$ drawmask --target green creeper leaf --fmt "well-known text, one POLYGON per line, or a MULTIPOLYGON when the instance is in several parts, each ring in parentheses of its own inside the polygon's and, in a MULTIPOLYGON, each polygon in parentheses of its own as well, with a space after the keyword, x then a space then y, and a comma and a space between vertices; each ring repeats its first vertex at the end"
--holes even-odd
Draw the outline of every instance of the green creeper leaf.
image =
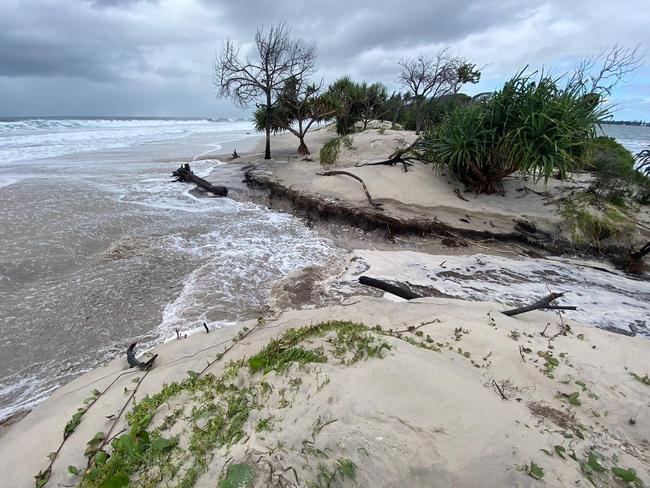
POLYGON ((173 439, 166 439, 162 437, 158 437, 151 440, 151 445, 152 449, 161 451, 169 449, 176 445, 177 441, 173 439))
POLYGON ((559 361, 556 358, 552 357, 548 357, 547 359, 548 363, 555 367, 556 367, 559 365, 559 361))
POLYGON ((51 473, 51 467, 49 467, 44 471, 42 471, 38 473, 35 477, 36 482, 35 483, 36 488, 41 488, 47 484, 49 480, 51 473))
POLYGON ((566 451, 564 447, 559 445, 555 445, 554 448, 554 449, 558 456, 562 458, 562 459, 566 459, 564 454, 565 454, 566 451))
POLYGON ((264 358, 256 357, 251 357, 248 362, 249 362, 249 366, 252 371, 252 372, 256 372, 266 367, 266 361, 264 358))
POLYGON ((94 467, 85 472, 84 479, 88 481, 92 481, 98 479, 101 474, 101 469, 97 467, 94 467))
POLYGON ((611 470, 614 476, 628 483, 633 482, 639 480, 634 469, 630 468, 629 469, 625 469, 618 467, 612 467, 611 470))
POLYGON ((129 483, 129 477, 123 474, 117 474, 119 475, 114 475, 108 478, 101 483, 100 488, 121 488, 127 486, 129 483))
POLYGON ((99 445, 104 440, 105 434, 102 432, 97 432, 94 436, 87 444, 88 446, 95 447, 99 445))
POLYGON ((534 478, 540 480, 544 477, 544 473, 543 469, 531 461, 528 472, 529 475, 534 478))
POLYGON ((98 451, 94 458, 94 461, 95 465, 100 465, 105 464, 108 459, 108 454, 104 451, 98 451))
POLYGON ((227 473, 225 478, 218 483, 218 488, 249 488, 253 487, 254 475, 252 468, 246 464, 231 464, 228 468, 227 473))
POLYGON ((76 467, 71 465, 67 467, 68 472, 71 474, 76 475, 79 473, 79 469, 76 467))

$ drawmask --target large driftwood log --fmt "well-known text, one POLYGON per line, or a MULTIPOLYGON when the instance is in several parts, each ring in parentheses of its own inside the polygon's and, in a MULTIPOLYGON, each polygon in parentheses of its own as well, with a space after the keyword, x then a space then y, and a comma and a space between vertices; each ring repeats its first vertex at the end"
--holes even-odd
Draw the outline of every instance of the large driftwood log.
POLYGON ((207 191, 219 196, 227 196, 228 192, 227 188, 223 186, 217 186, 213 185, 206 180, 195 175, 192 171, 189 164, 186 163, 173 172, 172 175, 176 181, 193 183, 207 191))
POLYGON ((561 297, 564 296, 564 293, 557 293, 553 292, 539 300, 529 305, 509 310, 503 311, 501 313, 508 316, 513 316, 540 309, 563 310, 575 310, 578 308, 574 306, 559 306, 551 305, 552 302, 561 297))
POLYGON ((345 171, 333 170, 335 171, 328 171, 322 172, 317 174, 321 176, 330 176, 343 175, 351 177, 355 179, 360 182, 363 188, 367 198, 369 202, 373 207, 377 209, 381 209, 382 204, 374 201, 371 196, 364 181, 359 177, 349 172, 345 171))
POLYGON ((358 278, 360 284, 373 287, 392 294, 407 300, 422 298, 422 296, 415 293, 410 290, 404 285, 400 286, 377 279, 365 276, 362 276, 358 278))

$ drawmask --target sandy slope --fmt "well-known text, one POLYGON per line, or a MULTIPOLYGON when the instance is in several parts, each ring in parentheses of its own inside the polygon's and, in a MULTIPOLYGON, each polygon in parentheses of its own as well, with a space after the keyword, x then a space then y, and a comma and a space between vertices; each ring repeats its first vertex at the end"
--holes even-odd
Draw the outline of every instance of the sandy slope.
MULTIPOLYGON (((617 486, 609 469, 615 466, 633 469, 646 484, 650 482, 650 388, 630 375, 650 373, 650 342, 571 324, 567 335, 555 335, 561 331, 556 314, 537 312, 511 318, 497 312, 502 305, 442 299, 425 299, 409 302, 353 296, 347 306, 288 312, 260 327, 252 323, 177 340, 156 348, 159 358, 136 394, 137 402, 161 389, 162 385, 187 378, 187 370, 200 371, 245 325, 251 332, 208 372, 221 375, 227 361, 250 357, 287 329, 333 320, 349 320, 382 327, 382 333, 368 332, 375 344, 385 343, 391 348, 346 366, 334 355, 336 335, 314 336, 301 343, 304 348, 325 353, 328 362, 291 366, 285 373, 251 373, 246 364, 227 379, 226 383, 266 397, 251 408, 242 428, 245 435, 229 449, 216 447, 196 486, 216 486, 226 463, 248 463, 256 474, 256 486, 276 486, 281 476, 287 486, 306 486, 309 480, 324 485, 323 471, 335 477, 331 486, 591 486, 580 465, 587 462, 591 449, 605 471, 591 473, 595 486, 617 486), (356 482, 336 470, 336 460, 351 460, 356 466, 356 482), (527 475, 532 461, 543 469, 543 482, 527 475), (577 461, 554 453, 554 445, 575 453, 577 461), (571 405, 563 395, 577 392, 580 405, 571 405), (261 419, 271 419, 271 429, 255 431, 261 419), (436 320, 415 330, 395 333, 436 320), (493 381, 497 383, 507 398, 503 400, 493 381), (271 389, 259 388, 264 381, 271 389)), ((0 438, 0 469, 5 487, 33 486, 33 476, 47 465, 46 455, 58 447, 64 425, 93 389, 102 389, 127 368, 124 359, 116 360, 67 384, 0 438)), ((107 431, 111 422, 106 416, 118 413, 142 372, 130 371, 97 401, 65 444, 55 465, 49 486, 75 485, 81 478, 66 472, 68 464, 84 468, 86 442, 98 431, 107 431)), ((155 412, 151 426, 160 426, 164 417, 179 407, 180 417, 164 436, 179 436, 179 446, 187 446, 193 428, 207 428, 204 420, 192 420, 191 407, 198 405, 189 394, 182 393, 170 399, 155 412)), ((179 462, 181 476, 191 464, 174 450, 168 459, 179 462)), ((160 485, 176 486, 178 478, 160 485)))
MULTIPOLYGON (((567 225, 560 211, 558 199, 569 194, 577 188, 585 189, 591 176, 581 174, 570 181, 550 180, 546 183, 514 176, 503 180, 504 195, 477 195, 465 191, 459 182, 447 175, 433 171, 431 167, 417 162, 405 173, 401 166, 373 166, 357 167, 356 164, 380 161, 387 158, 397 147, 403 147, 415 140, 414 132, 386 130, 381 132, 375 129, 353 134, 351 150, 342 143, 334 169, 352 172, 364 180, 373 199, 383 205, 382 213, 403 220, 411 219, 437 222, 459 229, 471 231, 482 231, 493 234, 509 234, 515 231, 517 221, 533 222, 539 229, 553 235, 571 239, 573 229, 567 225)), ((295 154, 297 139, 290 134, 277 135, 272 138, 272 154, 274 158, 270 163, 260 160, 257 152, 250 156, 256 167, 255 173, 287 188, 324 199, 334 201, 345 207, 366 209, 369 205, 359 183, 348 176, 322 177, 317 174, 325 169, 318 163, 318 152, 324 143, 336 136, 330 126, 309 132, 306 139, 313 161, 300 160, 295 154)), ((627 247, 647 242, 650 237, 650 208, 642 207, 635 212, 640 225, 620 237, 619 243, 627 247)))

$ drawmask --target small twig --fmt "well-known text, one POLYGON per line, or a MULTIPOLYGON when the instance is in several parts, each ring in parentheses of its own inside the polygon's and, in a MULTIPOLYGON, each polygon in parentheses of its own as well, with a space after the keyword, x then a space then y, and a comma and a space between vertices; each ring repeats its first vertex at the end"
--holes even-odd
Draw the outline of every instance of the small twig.
POLYGON ((507 400, 507 398, 504 394, 502 390, 496 382, 495 380, 492 380, 492 382, 499 392, 503 400, 507 400))
POLYGON ((526 360, 523 352, 523 348, 520 344, 519 346, 519 352, 522 360, 525 364, 526 360))
POLYGON ((469 200, 464 197, 461 193, 460 189, 456 188, 453 190, 457 197, 464 201, 469 202, 469 200))
POLYGON ((205 328, 206 332, 207 333, 211 332, 210 331, 206 323, 207 322, 203 322, 203 327, 205 328))
POLYGON ((545 333, 548 328, 550 324, 551 323, 547 323, 544 329, 541 333, 541 336, 545 337, 545 333))
POLYGON ((425 322, 423 322, 417 326, 411 326, 406 329, 400 331, 396 331, 395 334, 400 334, 408 332, 412 332, 424 326, 429 325, 434 323, 438 323, 442 322, 438 319, 433 319, 433 320, 425 322))

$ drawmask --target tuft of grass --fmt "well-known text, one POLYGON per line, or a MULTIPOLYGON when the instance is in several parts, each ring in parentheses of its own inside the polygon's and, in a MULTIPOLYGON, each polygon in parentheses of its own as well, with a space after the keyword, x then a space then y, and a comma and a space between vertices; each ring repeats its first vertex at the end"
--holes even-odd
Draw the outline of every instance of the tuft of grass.
POLYGON ((256 426, 255 431, 258 433, 265 431, 269 432, 273 430, 273 416, 271 416, 259 420, 256 426))
POLYGON ((574 242, 579 245, 588 244, 593 244, 599 247, 604 239, 621 237, 631 231, 635 225, 635 221, 622 208, 607 202, 599 203, 599 208, 592 204, 590 195, 586 195, 564 200, 560 213, 569 225, 574 242))

